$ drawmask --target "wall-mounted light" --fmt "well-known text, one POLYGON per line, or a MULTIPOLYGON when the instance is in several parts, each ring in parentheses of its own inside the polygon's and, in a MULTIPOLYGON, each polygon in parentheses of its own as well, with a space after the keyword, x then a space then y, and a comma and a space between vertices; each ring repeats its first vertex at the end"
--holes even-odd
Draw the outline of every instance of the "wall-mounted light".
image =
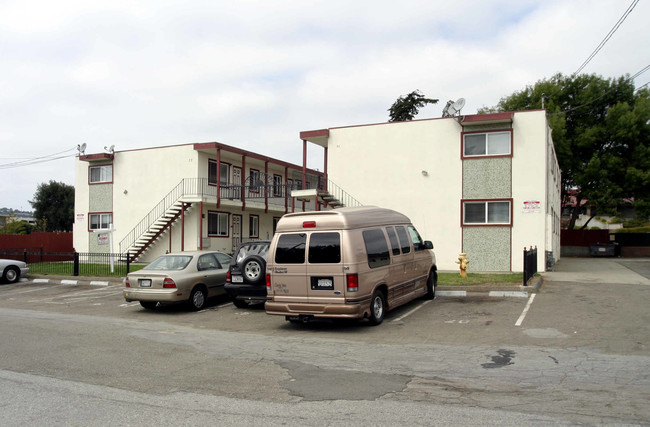
POLYGON ((424 170, 421 171, 421 172, 423 176, 428 176, 428 171, 424 170))
POLYGON ((124 195, 127 195, 128 194, 128 190, 125 189, 123 192, 124 195))

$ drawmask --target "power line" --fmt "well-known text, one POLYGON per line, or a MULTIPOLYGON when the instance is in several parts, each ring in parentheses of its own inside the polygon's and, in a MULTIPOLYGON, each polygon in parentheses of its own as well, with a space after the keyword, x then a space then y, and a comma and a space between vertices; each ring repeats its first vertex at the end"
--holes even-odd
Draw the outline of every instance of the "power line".
POLYGON ((25 160, 3 164, 0 164, 0 169, 8 169, 15 168, 37 164, 57 160, 68 157, 72 157, 77 154, 69 154, 63 155, 61 154, 76 150, 76 146, 72 148, 59 152, 43 156, 32 158, 25 160))
POLYGON ((598 53, 604 46, 607 42, 613 35, 631 12, 635 7, 639 0, 633 0, 632 4, 631 4, 618 21, 605 37, 595 49, 577 70, 572 74, 574 75, 578 74, 598 53))

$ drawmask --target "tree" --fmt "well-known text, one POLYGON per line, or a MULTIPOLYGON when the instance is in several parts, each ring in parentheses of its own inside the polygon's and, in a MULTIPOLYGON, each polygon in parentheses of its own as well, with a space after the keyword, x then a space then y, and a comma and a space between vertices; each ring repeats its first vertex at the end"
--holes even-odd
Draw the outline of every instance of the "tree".
POLYGON ((0 234, 11 234, 26 235, 31 233, 34 227, 27 222, 23 220, 18 220, 14 215, 11 221, 7 223, 4 227, 0 228, 0 234))
POLYGON ((501 99, 496 107, 480 109, 479 113, 502 111, 513 111, 546 108, 555 148, 562 174, 563 200, 570 190, 577 198, 568 229, 574 229, 581 201, 587 200, 594 213, 606 214, 614 212, 624 198, 634 198, 641 212, 650 198, 650 184, 650 97, 647 89, 636 91, 633 83, 629 77, 606 79, 596 75, 565 76, 558 74, 547 80, 540 80, 535 84, 501 99))
POLYGON ((429 104, 436 104, 439 100, 426 98, 417 89, 407 95, 399 97, 392 105, 388 111, 390 117, 389 122, 404 121, 412 120, 418 113, 419 109, 429 104))
POLYGON ((44 231, 71 231, 74 218, 74 187, 66 184, 50 180, 48 184, 42 183, 38 185, 33 201, 28 201, 34 209, 34 217, 38 220, 40 224, 44 224, 44 231))

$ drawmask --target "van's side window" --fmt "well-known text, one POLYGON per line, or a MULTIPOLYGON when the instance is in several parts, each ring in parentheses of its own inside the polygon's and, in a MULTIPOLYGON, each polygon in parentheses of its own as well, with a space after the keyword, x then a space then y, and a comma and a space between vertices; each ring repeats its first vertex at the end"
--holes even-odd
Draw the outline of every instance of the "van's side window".
POLYGON ((391 264, 390 263, 390 259, 387 242, 383 232, 381 229, 371 229, 362 232, 366 248, 368 259, 369 268, 375 268, 391 264))
POLYGON ((277 244, 275 258, 275 263, 280 264, 301 264, 305 262, 306 234, 302 233, 298 234, 284 234, 280 236, 277 244))
POLYGON ((397 226, 396 229, 399 239, 401 245, 401 249, 403 254, 410 253, 410 242, 408 238, 408 236, 404 227, 402 226, 397 226))
POLYGON ((413 242, 415 252, 416 251, 422 250, 426 249, 422 239, 417 231, 413 226, 409 226, 408 229, 410 235, 413 242))
POLYGON ((308 257, 309 263, 315 264, 322 263, 339 263, 341 260, 341 255, 340 234, 335 232, 330 232, 326 233, 312 233, 310 237, 309 246, 309 252, 308 257))
POLYGON ((396 233, 395 232, 394 227, 386 227, 386 230, 388 235, 392 250, 393 255, 400 255, 400 248, 396 233))

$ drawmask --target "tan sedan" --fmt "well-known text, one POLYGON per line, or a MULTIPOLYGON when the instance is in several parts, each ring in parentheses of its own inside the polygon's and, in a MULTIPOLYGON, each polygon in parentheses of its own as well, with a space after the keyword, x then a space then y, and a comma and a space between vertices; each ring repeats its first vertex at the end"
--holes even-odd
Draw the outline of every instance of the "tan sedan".
POLYGON ((224 286, 231 257, 224 253, 213 251, 198 251, 196 252, 185 252, 163 255, 142 269, 127 275, 123 282, 124 286, 123 294, 127 302, 139 301, 143 308, 154 309, 159 302, 188 302, 193 310, 200 310, 205 306, 207 299, 213 296, 225 293, 224 286))

